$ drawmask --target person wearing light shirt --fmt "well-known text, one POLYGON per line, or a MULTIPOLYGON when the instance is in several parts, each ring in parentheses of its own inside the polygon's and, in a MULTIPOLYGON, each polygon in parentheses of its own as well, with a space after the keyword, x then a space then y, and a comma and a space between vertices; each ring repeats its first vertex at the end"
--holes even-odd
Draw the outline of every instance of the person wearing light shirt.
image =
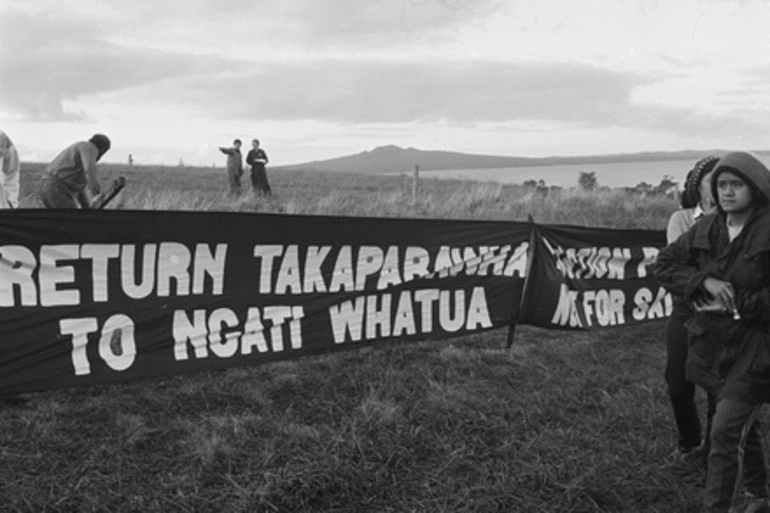
MULTIPOLYGON (((667 244, 674 242, 678 237, 690 229, 709 209, 714 207, 712 206, 705 209, 699 202, 695 207, 689 208, 682 208, 673 213, 670 218, 667 228, 667 244)), ((708 197, 704 200, 708 203, 712 202, 708 197)))
POLYGON ((20 161, 16 147, 8 135, 0 129, 0 167, 2 171, 2 176, 0 182, 0 208, 17 208, 19 195, 20 161))
MULTIPOLYGON (((715 397, 707 392, 706 430, 703 432, 695 398, 696 387, 685 378, 686 366, 688 355, 688 333, 685 324, 693 313, 692 307, 685 298, 674 295, 674 307, 666 325, 666 347, 667 359, 665 373, 665 379, 677 429, 678 441, 673 454, 677 458, 683 460, 698 458, 704 460, 709 448, 709 436, 711 429, 711 423, 716 403, 715 397)), ((710 187, 710 176, 719 158, 714 156, 709 156, 698 161, 687 176, 682 197, 681 208, 671 215, 667 228, 667 244, 671 244, 690 229, 705 213, 714 209, 714 203, 710 187)))

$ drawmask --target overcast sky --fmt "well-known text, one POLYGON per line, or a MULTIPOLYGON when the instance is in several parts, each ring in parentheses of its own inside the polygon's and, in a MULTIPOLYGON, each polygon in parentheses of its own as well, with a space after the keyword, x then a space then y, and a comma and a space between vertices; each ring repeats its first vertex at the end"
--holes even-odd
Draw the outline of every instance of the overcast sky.
POLYGON ((423 149, 512 156, 575 155, 686 149, 770 149, 770 0, 62 0, 0 0, 0 126, 16 143, 24 161, 47 161, 68 144, 102 131, 114 141, 104 161, 125 162, 129 152, 142 164, 223 164, 217 148, 234 140, 259 138, 274 165, 325 159, 363 151, 387 144, 423 149))

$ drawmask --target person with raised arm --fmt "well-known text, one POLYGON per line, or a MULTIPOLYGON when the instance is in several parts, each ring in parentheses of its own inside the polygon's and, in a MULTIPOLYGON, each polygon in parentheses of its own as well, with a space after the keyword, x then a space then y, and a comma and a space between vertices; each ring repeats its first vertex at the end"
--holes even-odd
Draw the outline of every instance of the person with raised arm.
POLYGON ((240 150, 242 143, 240 139, 234 139, 232 147, 220 147, 219 150, 223 153, 227 155, 227 162, 226 167, 228 175, 229 190, 231 194, 236 195, 240 194, 241 190, 241 177, 243 173, 243 162, 242 155, 240 150))

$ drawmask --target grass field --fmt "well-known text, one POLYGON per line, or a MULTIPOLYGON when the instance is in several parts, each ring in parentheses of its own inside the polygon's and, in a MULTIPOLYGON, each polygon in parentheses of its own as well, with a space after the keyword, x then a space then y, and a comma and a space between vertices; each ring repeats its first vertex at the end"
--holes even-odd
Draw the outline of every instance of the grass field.
MULTIPOLYGON (((396 345, 246 368, 110 386, 39 393, 22 406, 0 405, 0 511, 23 512, 572 512, 698 512, 703 472, 699 464, 683 464, 669 457, 676 440, 662 376, 665 358, 663 322, 591 333, 571 333, 518 326, 512 350, 505 348, 506 329, 446 341, 396 345)), ((643 198, 616 191, 552 190, 546 195, 520 187, 433 179, 422 181, 415 199, 409 178, 269 171, 274 197, 227 197, 225 170, 169 167, 144 168, 106 165, 102 176, 126 175, 129 186, 110 208, 227 211, 525 221, 530 214, 537 222, 628 228, 663 229, 676 201, 658 197, 643 198)), ((37 207, 34 190, 42 166, 29 164, 24 170, 21 206, 37 207)))

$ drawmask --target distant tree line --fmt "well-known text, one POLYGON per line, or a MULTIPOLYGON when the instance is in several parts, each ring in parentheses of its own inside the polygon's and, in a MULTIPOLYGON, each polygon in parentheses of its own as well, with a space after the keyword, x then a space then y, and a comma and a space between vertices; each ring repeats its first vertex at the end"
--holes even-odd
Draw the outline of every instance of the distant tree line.
POLYGON ((634 187, 630 189, 631 191, 642 194, 659 195, 665 195, 676 196, 679 194, 678 187, 678 182, 674 181, 670 175, 664 175, 664 177, 658 185, 653 185, 643 181, 638 184, 634 187))
MULTIPOLYGON (((674 181, 672 176, 665 175, 658 185, 653 185, 643 181, 633 187, 625 187, 628 192, 645 195, 667 195, 673 197, 678 197, 679 193, 678 188, 678 182, 674 181)), ((579 189, 589 191, 593 191, 601 188, 595 172, 580 172, 577 183, 579 189)), ((549 188, 554 188, 555 186, 548 187, 544 179, 535 180, 531 179, 523 182, 523 186, 529 188, 534 189, 543 194, 547 194, 549 188)))

